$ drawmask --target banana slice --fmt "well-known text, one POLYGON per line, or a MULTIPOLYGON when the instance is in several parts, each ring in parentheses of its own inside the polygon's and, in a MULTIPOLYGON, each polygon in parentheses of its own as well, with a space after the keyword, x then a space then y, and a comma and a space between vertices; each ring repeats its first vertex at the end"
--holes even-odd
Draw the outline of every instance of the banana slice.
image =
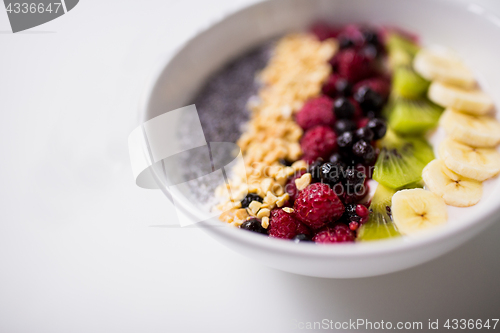
POLYGON ((489 148, 476 148, 468 146, 448 138, 445 138, 439 147, 439 153, 440 157, 444 162, 446 166, 454 172, 462 176, 480 181, 483 181, 497 175, 500 171, 500 155, 495 149, 489 148))
POLYGON ((462 113, 452 109, 448 108, 442 115, 440 119, 440 124, 444 129, 447 135, 457 141, 473 147, 494 147, 500 143, 500 123, 494 118, 487 116, 475 116, 462 113))
POLYGON ((482 196, 482 183, 478 181, 461 176, 447 168, 442 160, 437 159, 430 162, 423 170, 422 177, 427 187, 430 191, 443 198, 445 203, 452 206, 461 207, 467 207, 472 206, 478 203, 482 196))
POLYGON ((392 198, 392 205, 391 209, 394 222, 399 230, 402 234, 410 235, 418 233, 447 223, 447 208, 443 198, 429 191, 422 189, 412 189, 408 190, 402 190, 395 193, 392 198))
POLYGON ((483 115, 489 112, 493 106, 493 101, 489 95, 477 89, 471 90, 467 90, 438 81, 434 81, 429 87, 428 94, 429 99, 441 106, 453 108, 457 110, 475 115, 483 115))
POLYGON ((415 56, 413 64, 414 68, 421 76, 430 81, 436 80, 469 89, 473 88, 476 83, 473 73, 470 70, 455 54, 448 50, 444 49, 421 49, 415 56))

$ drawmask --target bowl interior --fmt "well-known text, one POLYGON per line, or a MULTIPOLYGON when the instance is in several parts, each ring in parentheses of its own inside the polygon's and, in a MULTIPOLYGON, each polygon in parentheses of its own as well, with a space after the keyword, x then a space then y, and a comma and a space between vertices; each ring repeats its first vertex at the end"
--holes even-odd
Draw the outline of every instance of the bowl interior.
MULTIPOLYGON (((495 55, 500 54, 500 44, 492 42, 500 39, 500 19, 478 6, 460 2, 441 0, 402 1, 398 0, 279 0, 259 3, 227 17, 187 42, 161 71, 151 90, 143 116, 143 122, 169 111, 188 105, 209 76, 230 60, 261 43, 288 32, 304 30, 311 22, 320 19, 340 25, 350 23, 396 26, 419 34, 424 45, 437 44, 454 49, 475 72, 484 90, 490 93, 498 104, 498 98, 493 92, 500 89, 500 66, 491 66, 496 63, 495 55)), ((500 185, 496 178, 485 182, 485 194, 480 203, 470 208, 449 208, 449 224, 444 228, 424 237, 394 239, 389 241, 350 245, 356 247, 358 251, 371 251, 377 247, 381 249, 415 245, 445 237, 450 237, 464 229, 491 221, 500 203, 496 199, 500 194, 500 185)), ((199 221, 209 219, 210 215, 205 204, 193 196, 188 186, 179 186, 169 192, 175 199, 177 207, 199 221)), ((231 231, 221 231, 246 240, 261 242, 259 237, 231 231)), ((443 137, 439 129, 432 139, 435 144, 443 137)), ((343 251, 341 247, 331 247, 325 251, 343 251)), ((278 246, 290 246, 284 242, 275 241, 278 246)), ((160 174, 162 169, 154 169, 160 174)))

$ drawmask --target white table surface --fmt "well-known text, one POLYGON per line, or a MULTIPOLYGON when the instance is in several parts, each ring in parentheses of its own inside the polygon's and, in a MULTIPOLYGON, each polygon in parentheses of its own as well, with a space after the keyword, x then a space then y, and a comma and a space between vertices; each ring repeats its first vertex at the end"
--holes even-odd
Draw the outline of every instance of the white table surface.
POLYGON ((166 1, 82 0, 71 12, 58 19, 23 33, 11 34, 5 10, 0 10, 0 92, 0 201, 0 332, 290 332, 295 322, 317 321, 326 318, 336 321, 363 318, 375 321, 423 321, 452 318, 500 318, 500 222, 453 252, 429 263, 401 272, 379 277, 349 280, 337 280, 310 278, 277 271, 245 258, 221 246, 197 228, 160 228, 151 226, 176 224, 172 207, 159 191, 143 190, 134 185, 128 157, 127 137, 137 123, 139 98, 150 77, 152 65, 162 61, 179 43, 216 18, 245 4, 248 0, 166 1))

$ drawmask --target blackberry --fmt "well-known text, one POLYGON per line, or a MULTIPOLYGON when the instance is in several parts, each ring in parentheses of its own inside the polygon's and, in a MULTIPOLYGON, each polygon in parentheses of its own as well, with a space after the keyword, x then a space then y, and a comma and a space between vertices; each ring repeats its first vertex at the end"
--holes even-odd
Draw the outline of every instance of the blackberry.
POLYGON ((376 155, 375 149, 370 144, 363 140, 360 140, 353 145, 352 150, 353 154, 357 157, 363 160, 365 164, 370 164, 375 159, 376 155))
POLYGON ((267 234, 267 230, 266 229, 262 227, 261 220, 257 218, 250 218, 242 223, 240 227, 241 229, 248 230, 254 232, 256 232, 262 234, 267 234))
POLYGON ((354 131, 357 127, 355 123, 353 121, 346 119, 341 119, 337 121, 336 121, 334 125, 334 129, 337 134, 338 135, 342 134, 342 133, 350 131, 354 131))
POLYGON ((346 204, 345 207, 345 219, 348 221, 355 221, 357 215, 356 212, 356 204, 346 204))
POLYGON ((384 101, 382 96, 373 90, 367 85, 363 85, 358 89, 354 95, 354 99, 358 102, 365 113, 371 111, 377 112, 381 110, 384 101))
POLYGON ((293 240, 295 243, 306 242, 312 242, 312 237, 308 235, 304 234, 297 234, 293 239, 293 240))
POLYGON ((343 133, 337 137, 337 145, 339 149, 340 150, 344 152, 349 152, 351 149, 354 143, 354 136, 352 132, 345 132, 343 133))
POLYGON ((247 208, 252 201, 257 201, 262 203, 263 202, 263 198, 258 195, 254 193, 250 193, 246 195, 246 197, 242 200, 241 201, 241 208, 247 208))
POLYGON ((355 107, 351 101, 344 97, 340 97, 335 100, 334 105, 334 112, 337 119, 349 119, 353 117, 355 113, 355 107))
POLYGON ((374 134, 372 130, 366 127, 363 127, 356 130, 355 135, 356 139, 361 140, 363 140, 367 142, 371 142, 374 138, 374 134))
POLYGON ((342 177, 343 170, 339 164, 336 164, 328 162, 322 165, 320 169, 320 176, 323 182, 330 185, 334 185, 341 180, 341 175, 342 177))
POLYGON ((350 224, 350 222, 355 222, 359 224, 365 223, 368 219, 369 210, 364 206, 359 204, 348 203, 350 204, 345 204, 345 214, 344 212, 343 220, 350 224))
POLYGON ((374 140, 378 140, 382 138, 386 134, 387 128, 387 126, 384 120, 378 118, 374 118, 369 120, 366 126, 367 128, 371 129, 374 135, 374 140))

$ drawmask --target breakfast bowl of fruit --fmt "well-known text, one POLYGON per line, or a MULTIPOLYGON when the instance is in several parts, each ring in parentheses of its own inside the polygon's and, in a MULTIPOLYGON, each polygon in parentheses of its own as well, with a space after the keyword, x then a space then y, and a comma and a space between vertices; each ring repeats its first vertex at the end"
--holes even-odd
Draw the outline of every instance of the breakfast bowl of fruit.
POLYGON ((458 2, 425 0, 413 2, 391 0, 371 1, 281 0, 259 3, 229 15, 188 41, 160 71, 149 92, 142 117, 145 123, 151 123, 170 110, 184 110, 186 105, 195 106, 196 113, 179 112, 168 121, 168 140, 151 143, 162 136, 148 137, 148 143, 188 152, 166 162, 156 163, 149 169, 157 184, 174 203, 177 210, 223 244, 244 255, 277 269, 310 276, 344 278, 380 275, 418 265, 444 254, 477 234, 494 221, 500 207, 500 154, 497 149, 500 139, 500 130, 493 92, 500 86, 500 70, 491 65, 500 50, 500 45, 489 42, 500 36, 496 17, 480 6, 458 2), (193 132, 201 127, 206 145, 193 143, 193 132))

